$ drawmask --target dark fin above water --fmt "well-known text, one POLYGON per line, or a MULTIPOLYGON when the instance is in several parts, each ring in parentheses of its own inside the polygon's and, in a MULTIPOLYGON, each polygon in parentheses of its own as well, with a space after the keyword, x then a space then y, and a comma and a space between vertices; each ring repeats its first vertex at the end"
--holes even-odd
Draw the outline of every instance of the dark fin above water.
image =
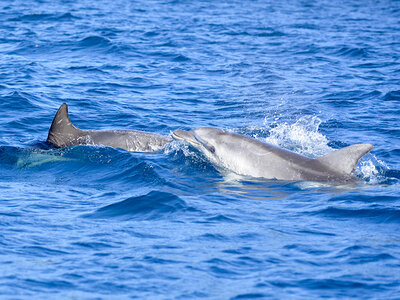
POLYGON ((339 173, 349 175, 353 172, 360 158, 370 151, 374 146, 370 144, 355 144, 335 151, 316 159, 316 160, 329 167, 333 170, 335 170, 339 173))
POLYGON ((65 147, 71 145, 73 140, 79 137, 80 130, 74 126, 71 122, 69 118, 68 111, 68 107, 66 103, 63 103, 58 110, 52 122, 48 135, 47 142, 51 144, 57 148, 65 147))

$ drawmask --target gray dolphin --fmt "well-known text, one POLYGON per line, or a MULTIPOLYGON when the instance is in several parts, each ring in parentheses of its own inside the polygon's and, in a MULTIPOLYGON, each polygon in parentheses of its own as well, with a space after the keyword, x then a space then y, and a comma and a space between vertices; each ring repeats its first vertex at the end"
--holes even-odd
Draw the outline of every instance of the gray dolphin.
POLYGON ((104 145, 136 152, 152 152, 159 151, 164 148, 167 143, 171 142, 171 138, 156 134, 134 130, 80 130, 71 123, 68 113, 68 107, 66 103, 63 103, 58 110, 52 122, 48 135, 47 142, 58 148, 76 145, 104 145))
POLYGON ((273 145, 261 142, 252 138, 214 128, 201 128, 188 131, 175 130, 172 135, 174 139, 183 140, 188 142, 203 153, 214 163, 241 175, 270 179, 275 179, 293 181, 346 181, 351 179, 355 179, 353 172, 360 158, 372 149, 374 145, 368 144, 357 144, 346 147, 315 159, 305 157, 287 150, 279 148, 273 145))

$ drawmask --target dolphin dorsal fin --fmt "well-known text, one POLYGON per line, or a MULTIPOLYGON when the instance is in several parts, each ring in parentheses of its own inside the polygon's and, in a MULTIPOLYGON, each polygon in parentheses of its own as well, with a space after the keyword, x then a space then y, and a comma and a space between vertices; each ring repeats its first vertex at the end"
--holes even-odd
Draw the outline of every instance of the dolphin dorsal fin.
POLYGON ((328 154, 318 158, 316 160, 323 164, 340 173, 348 175, 352 173, 356 166, 360 158, 363 156, 373 148, 373 145, 365 143, 366 144, 356 144, 340 149, 328 154))
POLYGON ((51 143, 56 147, 64 147, 69 145, 68 141, 69 141, 75 136, 76 136, 79 131, 79 129, 74 126, 70 120, 68 112, 68 107, 66 103, 63 103, 58 110, 52 122, 48 135, 47 142, 51 143))

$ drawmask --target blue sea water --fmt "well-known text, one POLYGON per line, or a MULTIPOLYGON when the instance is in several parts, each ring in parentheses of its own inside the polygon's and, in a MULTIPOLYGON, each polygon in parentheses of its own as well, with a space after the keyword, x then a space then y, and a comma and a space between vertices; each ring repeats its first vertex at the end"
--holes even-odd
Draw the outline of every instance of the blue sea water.
POLYGON ((15 1, 0 2, 0 299, 7 299, 242 299, 313 299, 317 298, 400 299, 400 1, 260 1, 188 1, 184 0, 114 1, 15 1), (68 102, 72 123, 83 129, 136 129, 167 135, 176 129, 191 129, 206 126, 221 128, 256 138, 310 157, 316 157, 350 144, 367 142, 376 147, 360 161, 356 171, 359 182, 337 187, 308 182, 290 182, 244 178, 227 171, 220 172, 198 152, 183 143, 173 142, 162 152, 149 154, 134 153, 102 146, 78 146, 54 150, 44 143, 53 117, 62 102, 68 102))

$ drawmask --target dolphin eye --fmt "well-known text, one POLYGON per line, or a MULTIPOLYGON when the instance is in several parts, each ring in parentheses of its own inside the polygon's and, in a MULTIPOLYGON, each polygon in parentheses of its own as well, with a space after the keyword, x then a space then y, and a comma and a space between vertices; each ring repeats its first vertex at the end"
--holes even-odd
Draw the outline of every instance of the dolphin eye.
POLYGON ((211 145, 207 142, 203 140, 199 137, 195 136, 195 138, 199 143, 199 144, 203 145, 203 147, 213 154, 215 153, 215 147, 211 145))

